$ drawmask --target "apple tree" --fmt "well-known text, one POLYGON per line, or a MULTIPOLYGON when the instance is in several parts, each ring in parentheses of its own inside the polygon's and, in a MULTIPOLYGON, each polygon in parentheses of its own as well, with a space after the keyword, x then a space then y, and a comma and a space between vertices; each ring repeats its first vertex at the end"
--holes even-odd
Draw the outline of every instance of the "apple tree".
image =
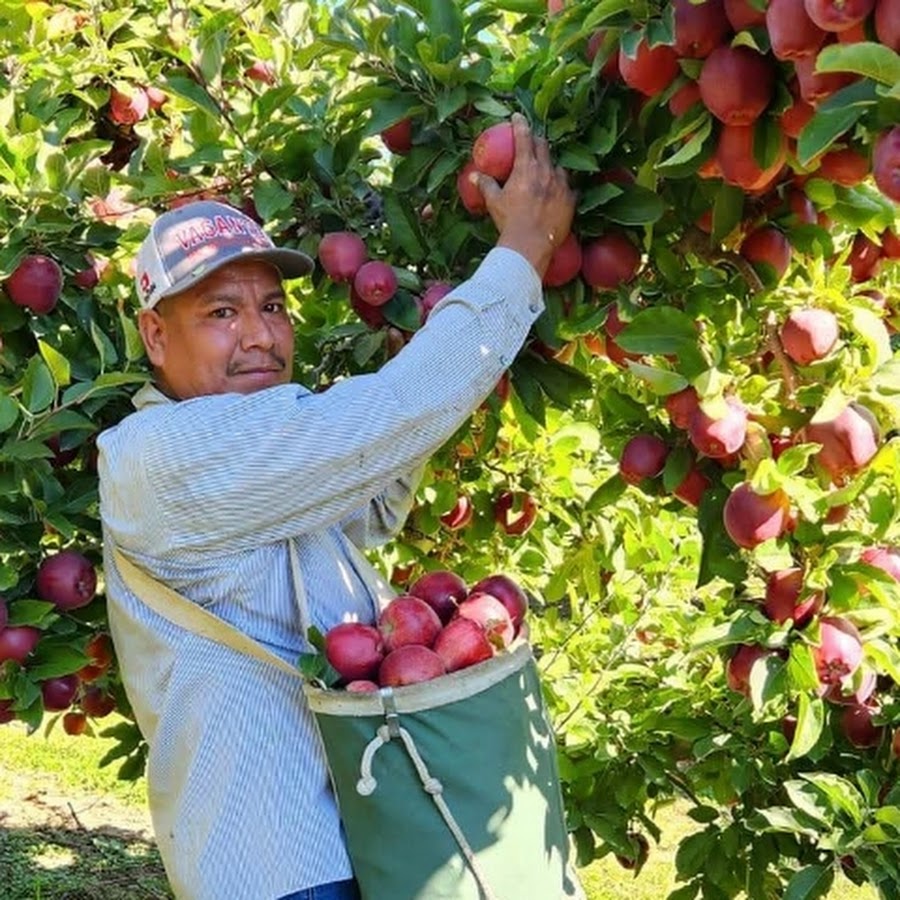
POLYGON ((0 2, 4 46, 0 98, 0 523, 0 718, 86 733, 115 707, 125 717, 107 731, 123 778, 140 776, 145 750, 119 682, 105 623, 94 438, 129 411, 129 394, 149 376, 135 328, 129 265, 153 213, 208 196, 232 203, 263 221, 275 240, 319 257, 313 279, 292 286, 299 378, 315 389, 382 364, 412 338, 447 288, 470 275, 497 236, 468 174, 475 167, 502 181, 510 171, 510 113, 524 112, 579 191, 575 227, 545 276, 546 312, 492 396, 432 459, 405 530, 377 559, 400 591, 427 572, 449 569, 471 584, 497 571, 512 575, 530 594, 529 626, 556 726, 568 818, 580 865, 610 853, 637 872, 660 836, 654 810, 685 799, 698 829, 679 844, 675 897, 822 897, 838 870, 891 896, 900 844, 900 483, 898 479, 900 270, 900 9, 890 0, 515 0, 223 4, 45 3, 0 2))

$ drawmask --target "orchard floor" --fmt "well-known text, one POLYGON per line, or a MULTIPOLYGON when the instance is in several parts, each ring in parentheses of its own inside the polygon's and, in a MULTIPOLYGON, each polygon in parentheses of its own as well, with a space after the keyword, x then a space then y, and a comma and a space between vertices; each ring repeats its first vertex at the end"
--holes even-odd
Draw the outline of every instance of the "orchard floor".
MULTIPOLYGON (((12 725, 0 727, 0 896, 4 900, 170 900, 171 896, 154 843, 141 784, 122 783, 115 777, 116 763, 103 770, 96 766, 111 742, 101 738, 73 738, 55 728, 46 739, 41 733, 28 738, 22 728, 12 725)), ((663 900, 675 886, 673 860, 679 839, 695 825, 676 809, 661 822, 664 842, 653 848, 649 861, 637 880, 609 857, 581 872, 589 900, 663 900)), ((829 900, 875 900, 875 891, 841 880, 830 893, 829 900)), ((523 895, 522 900, 538 900, 523 895)))

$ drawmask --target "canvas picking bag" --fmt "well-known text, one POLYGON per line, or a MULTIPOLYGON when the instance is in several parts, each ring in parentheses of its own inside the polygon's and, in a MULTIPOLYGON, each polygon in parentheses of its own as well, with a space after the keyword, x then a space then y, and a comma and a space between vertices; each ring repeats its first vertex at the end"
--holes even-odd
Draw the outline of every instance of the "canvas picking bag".
MULTIPOLYGON (((317 722, 345 830, 350 855, 363 900, 556 900, 584 897, 569 865, 569 848, 552 730, 545 712, 537 668, 529 646, 522 641, 511 650, 469 668, 419 684, 364 693, 325 689, 304 681, 304 693, 317 722)), ((129 588, 156 612, 178 625, 302 677, 300 672, 236 629, 148 575, 115 550, 116 565, 129 588)), ((304 618, 309 621, 295 554, 291 545, 295 584, 304 618)))

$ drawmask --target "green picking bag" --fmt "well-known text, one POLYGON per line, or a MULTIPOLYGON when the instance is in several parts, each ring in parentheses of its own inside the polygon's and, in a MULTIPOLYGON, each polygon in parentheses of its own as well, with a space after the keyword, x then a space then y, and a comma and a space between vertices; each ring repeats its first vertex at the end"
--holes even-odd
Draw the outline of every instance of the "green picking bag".
POLYGON ((348 847, 363 900, 521 900, 554 900, 583 896, 568 867, 568 847, 553 734, 544 710, 537 669, 528 644, 522 643, 511 651, 467 669, 420 684, 368 693, 325 690, 307 684, 306 695, 320 730, 346 832, 348 847))

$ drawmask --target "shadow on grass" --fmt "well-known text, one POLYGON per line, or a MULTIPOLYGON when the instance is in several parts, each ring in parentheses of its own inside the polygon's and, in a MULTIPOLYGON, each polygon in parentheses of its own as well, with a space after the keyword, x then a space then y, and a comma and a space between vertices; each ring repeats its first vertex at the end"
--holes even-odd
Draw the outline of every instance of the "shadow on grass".
POLYGON ((90 830, 47 827, 0 827, 0 894, 4 900, 168 900, 172 897, 159 856, 153 844, 137 833, 112 827, 90 830))

